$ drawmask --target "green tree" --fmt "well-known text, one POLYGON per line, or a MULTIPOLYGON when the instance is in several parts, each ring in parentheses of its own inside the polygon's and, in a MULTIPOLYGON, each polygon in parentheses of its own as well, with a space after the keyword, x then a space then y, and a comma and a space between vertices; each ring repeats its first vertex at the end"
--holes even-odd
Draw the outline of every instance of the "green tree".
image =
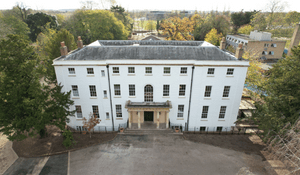
POLYGON ((290 26, 291 26, 299 22, 300 17, 300 13, 295 11, 291 11, 287 13, 284 19, 287 25, 290 26))
POLYGON ((251 21, 251 25, 255 28, 253 29, 258 30, 262 31, 266 30, 267 24, 266 17, 265 13, 259 12, 254 15, 252 20, 251 21))
POLYGON ((61 92, 63 86, 57 85, 56 87, 54 81, 50 82, 48 78, 41 81, 42 76, 43 77, 47 78, 46 72, 36 53, 34 51, 33 47, 29 46, 29 42, 23 36, 17 35, 8 35, 8 40, 1 40, 0 45, 0 110, 0 131, 7 135, 9 140, 22 140, 26 138, 27 134, 32 137, 38 134, 42 137, 45 136, 46 130, 46 125, 55 125, 63 130, 68 120, 67 116, 71 116, 74 115, 74 111, 70 111, 70 105, 73 105, 73 101, 70 98, 70 92, 66 93, 61 92), (49 86, 54 84, 54 87, 49 86))
POLYGON ((296 48, 292 49, 292 56, 289 56, 285 59, 280 60, 275 64, 274 64, 272 69, 270 69, 267 75, 268 78, 260 89, 265 95, 261 94, 261 100, 256 101, 255 105, 257 109, 253 115, 253 120, 259 124, 259 129, 264 130, 264 136, 271 130, 276 132, 280 131, 285 124, 289 122, 293 125, 299 117, 300 107, 300 93, 299 89, 300 75, 300 45, 296 48))
POLYGON ((246 24, 249 24, 250 23, 252 18, 253 18, 253 15, 257 12, 255 11, 251 12, 247 12, 239 11, 241 12, 236 12, 231 14, 231 20, 233 24, 233 28, 235 33, 236 33, 238 29, 242 26, 246 24))
POLYGON ((39 13, 31 14, 27 16, 26 22, 29 28, 30 28, 30 32, 29 36, 32 41, 35 42, 38 35, 42 30, 43 26, 44 28, 46 24, 50 22, 50 28, 56 29, 57 28, 57 24, 56 17, 54 16, 48 15, 44 13, 40 12, 39 13))
POLYGON ((160 24, 159 20, 157 20, 156 27, 157 32, 158 32, 160 28, 160 24))
POLYGON ((249 25, 245 25, 239 28, 237 32, 237 33, 242 34, 250 35, 250 32, 254 30, 254 29, 251 25, 247 24, 249 25))
POLYGON ((113 12, 105 10, 77 10, 66 22, 64 28, 68 30, 74 37, 81 36, 84 43, 88 44, 94 41, 99 40, 126 40, 129 33, 125 28, 122 22, 115 17, 113 12))
POLYGON ((154 30, 156 25, 155 21, 151 20, 148 20, 146 23, 145 27, 147 31, 148 30, 153 31, 154 30))
POLYGON ((111 6, 111 12, 113 12, 116 18, 120 20, 123 24, 128 32, 131 32, 133 29, 133 21, 130 17, 128 13, 126 13, 124 8, 121 6, 115 5, 117 6, 111 6))
POLYGON ((221 32, 220 34, 218 34, 216 29, 214 27, 210 32, 206 34, 205 38, 205 42, 206 41, 216 46, 219 46, 220 44, 221 38, 222 40, 222 36, 221 32))

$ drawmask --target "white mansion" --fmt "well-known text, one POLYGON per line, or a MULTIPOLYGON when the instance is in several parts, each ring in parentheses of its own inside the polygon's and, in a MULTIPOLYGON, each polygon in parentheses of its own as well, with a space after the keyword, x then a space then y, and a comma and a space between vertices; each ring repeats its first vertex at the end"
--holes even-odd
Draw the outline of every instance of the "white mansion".
POLYGON ((237 117, 246 75, 249 62, 240 60, 215 46, 203 41, 151 41, 147 40, 139 41, 127 40, 121 41, 109 40, 98 40, 84 47, 79 39, 78 48, 68 54, 63 43, 61 49, 62 56, 53 61, 58 82, 62 84, 64 92, 72 91, 71 99, 75 102, 71 109, 76 111, 75 117, 70 117, 69 126, 76 128, 82 126, 82 117, 88 118, 90 113, 95 113, 101 120, 99 126, 117 129, 120 124, 124 124, 130 128, 142 128, 145 122, 152 123, 159 128, 167 128, 171 125, 179 125, 190 128, 199 127, 203 130, 226 130, 235 124, 237 117))

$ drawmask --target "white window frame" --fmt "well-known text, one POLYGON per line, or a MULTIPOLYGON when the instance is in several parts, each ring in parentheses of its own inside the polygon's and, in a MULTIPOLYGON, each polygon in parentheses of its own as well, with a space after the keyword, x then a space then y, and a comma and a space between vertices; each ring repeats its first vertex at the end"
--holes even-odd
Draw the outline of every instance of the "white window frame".
POLYGON ((135 84, 129 84, 128 88, 129 86, 129 96, 135 96, 135 84))
POLYGON ((205 86, 205 90, 204 97, 211 97, 212 86, 205 86))
POLYGON ((219 119, 224 119, 225 118, 226 110, 227 106, 221 106, 220 109, 219 115, 219 119))
POLYGON ((179 96, 185 96, 186 92, 186 84, 180 84, 179 87, 179 96), (184 88, 183 89, 183 87, 184 87, 184 88))
POLYGON ((164 72, 162 73, 167 74, 171 74, 171 67, 164 67, 164 72))
POLYGON ((99 112, 99 108, 98 105, 92 105, 92 112, 93 110, 92 114, 93 112, 93 118, 96 114, 97 118, 100 118, 99 112))
POLYGON ((104 77, 105 77, 105 71, 103 70, 101 70, 101 76, 104 77))
POLYGON ((89 85, 90 92, 90 96, 93 97, 97 97, 96 86, 94 85, 89 85))
POLYGON ((114 92, 115 96, 121 96, 121 88, 120 84, 114 84, 114 92))
POLYGON ((180 72, 180 74, 187 74, 187 67, 181 67, 180 72))
POLYGON ((272 47, 276 48, 277 46, 277 44, 276 43, 272 43, 271 46, 272 47))
POLYGON ((203 106, 202 110, 201 119, 207 119, 208 117, 209 106, 203 106))
POLYGON ((233 75, 234 73, 234 68, 227 68, 227 72, 226 75, 233 75))
POLYGON ((178 105, 177 119, 178 118, 183 118, 184 114, 184 105, 178 105))
POLYGON ((106 112, 106 120, 109 120, 110 118, 109 112, 106 112))
POLYGON ((224 86, 223 95, 223 97, 229 97, 230 90, 231 86, 224 86))
POLYGON ((87 74, 90 75, 94 75, 94 69, 92 68, 87 68, 87 74))
POLYGON ((81 118, 79 119, 83 118, 81 106, 79 105, 75 105, 76 113, 77 118, 81 118))
POLYGON ((79 92, 78 87, 79 86, 75 85, 70 86, 72 87, 72 90, 73 94, 72 92, 73 96, 74 97, 79 97, 79 92), (76 89, 75 90, 75 88, 76 88, 76 89))
POLYGON ((170 89, 170 85, 163 85, 163 96, 165 97, 169 97, 170 89))
POLYGON ((206 131, 206 127, 204 126, 200 126, 200 133, 202 131, 206 131), (204 128, 204 129, 203 130, 203 128, 204 128))
POLYGON ((145 67, 145 74, 152 74, 152 67, 145 67))
POLYGON ((116 117, 118 118, 122 118, 122 105, 118 104, 117 106, 116 104, 116 117))
POLYGON ((131 74, 135 74, 135 67, 128 67, 128 73, 131 74))
POLYGON ((221 132, 222 132, 223 127, 222 126, 218 126, 216 129, 217 133, 218 131, 221 132))
POLYGON ((215 68, 208 68, 207 74, 210 75, 214 75, 215 68))
POLYGON ((113 73, 114 74, 119 74, 120 72, 119 67, 112 67, 113 73))
POLYGON ((274 51, 269 51, 269 55, 274 55, 274 51))
POLYGON ((68 68, 68 71, 70 75, 72 75, 76 74, 75 69, 76 68, 68 68))
POLYGON ((107 98, 107 90, 103 90, 104 99, 105 98, 107 98))

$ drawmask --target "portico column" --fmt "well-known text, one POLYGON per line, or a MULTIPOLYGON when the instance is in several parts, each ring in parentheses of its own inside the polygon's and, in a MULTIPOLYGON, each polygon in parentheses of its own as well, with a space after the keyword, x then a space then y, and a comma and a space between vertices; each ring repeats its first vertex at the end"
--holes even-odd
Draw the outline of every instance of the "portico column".
POLYGON ((169 128, 169 111, 166 111, 166 129, 169 128))
POLYGON ((140 111, 138 111, 138 129, 142 128, 141 127, 140 122, 140 111))
POLYGON ((131 111, 128 111, 128 118, 129 124, 129 128, 131 128, 131 111))
POLYGON ((159 129, 159 111, 157 111, 157 129, 159 129))

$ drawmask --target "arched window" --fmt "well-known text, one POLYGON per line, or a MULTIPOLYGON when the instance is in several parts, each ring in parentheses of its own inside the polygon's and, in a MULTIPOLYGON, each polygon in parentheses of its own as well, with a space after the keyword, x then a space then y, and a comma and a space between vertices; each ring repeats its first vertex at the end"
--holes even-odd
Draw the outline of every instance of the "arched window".
POLYGON ((153 87, 150 85, 146 85, 144 88, 144 101, 147 102, 153 102, 153 87))

